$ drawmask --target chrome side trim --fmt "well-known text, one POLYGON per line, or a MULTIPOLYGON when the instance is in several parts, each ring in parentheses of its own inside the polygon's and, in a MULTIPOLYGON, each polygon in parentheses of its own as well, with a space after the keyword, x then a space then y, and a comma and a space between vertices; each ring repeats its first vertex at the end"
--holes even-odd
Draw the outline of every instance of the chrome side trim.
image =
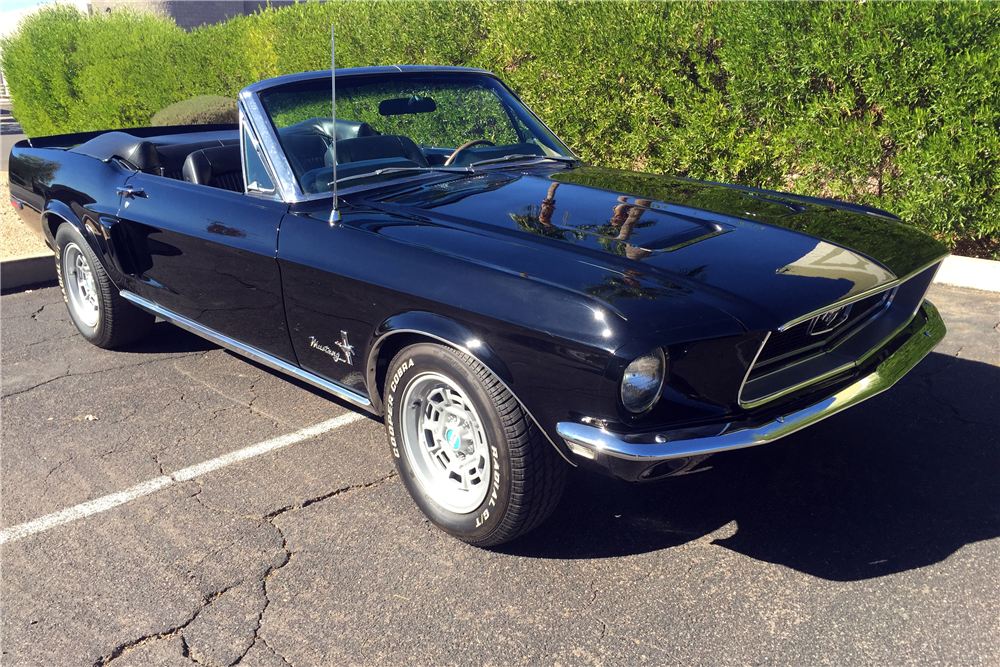
POLYGON ((742 395, 751 373, 759 357, 772 334, 769 330, 765 336, 758 350, 750 364, 745 374, 742 382, 739 388, 737 398, 737 404, 742 406, 743 404, 742 395))
POLYGON ((377 367, 376 358, 383 342, 391 336, 402 333, 415 334, 439 341, 468 355, 480 362, 515 399, 524 411, 557 452, 571 465, 577 467, 576 463, 566 455, 527 407, 505 381, 490 369, 488 365, 479 358, 472 350, 465 346, 437 335, 414 329, 395 329, 379 338, 378 345, 372 345, 368 360, 368 366, 370 378, 365 378, 371 392, 380 396, 378 388, 374 386, 374 379, 373 370, 377 367))
POLYGON ((850 304, 878 293, 898 286, 932 266, 943 261, 948 255, 946 254, 902 277, 883 283, 861 293, 827 305, 792 320, 778 327, 777 331, 781 332, 785 330, 834 308, 850 304))
MULTIPOLYGON (((860 362, 849 362, 816 376, 811 377, 807 380, 788 386, 781 390, 752 401, 746 402, 740 401, 739 406, 745 409, 751 409, 785 396, 809 386, 823 381, 854 368, 860 362)), ((740 396, 742 396, 742 386, 741 388, 740 396)))
POLYGON ((225 348, 271 368, 285 373, 308 383, 358 407, 374 412, 371 400, 362 394, 346 386, 327 380, 275 357, 263 351, 238 341, 176 313, 164 308, 153 302, 127 290, 122 290, 121 296, 132 303, 172 324, 213 342, 225 348))
POLYGON ((786 415, 776 417, 768 423, 752 426, 735 423, 725 424, 717 434, 699 437, 694 430, 639 434, 634 436, 610 432, 605 429, 573 422, 560 422, 557 426, 557 433, 566 440, 601 456, 654 464, 660 461, 739 449, 768 443, 796 432, 864 401, 890 388, 933 349, 945 335, 946 328, 936 308, 927 301, 923 305, 927 320, 897 351, 878 366, 875 371, 836 393, 808 407, 786 415))

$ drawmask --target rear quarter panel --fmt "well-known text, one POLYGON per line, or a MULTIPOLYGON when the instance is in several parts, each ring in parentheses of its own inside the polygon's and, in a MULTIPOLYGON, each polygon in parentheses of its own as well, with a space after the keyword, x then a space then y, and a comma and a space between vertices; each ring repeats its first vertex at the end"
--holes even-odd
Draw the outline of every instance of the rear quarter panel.
POLYGON ((103 162, 94 158, 54 148, 33 148, 24 140, 12 148, 9 166, 11 196, 24 203, 21 219, 50 246, 54 246, 54 233, 63 220, 78 227, 100 258, 104 256, 104 245, 99 218, 103 215, 116 215, 120 204, 116 189, 117 185, 122 184, 132 172, 123 168, 115 161, 103 162))

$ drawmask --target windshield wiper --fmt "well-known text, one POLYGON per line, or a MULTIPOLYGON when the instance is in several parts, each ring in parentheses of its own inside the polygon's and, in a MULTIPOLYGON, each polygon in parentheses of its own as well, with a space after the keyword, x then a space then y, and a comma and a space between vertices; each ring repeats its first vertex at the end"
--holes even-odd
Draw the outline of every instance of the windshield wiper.
POLYGON ((537 161, 550 160, 575 163, 579 161, 577 158, 564 156, 552 156, 532 154, 511 154, 506 156, 475 162, 469 165, 469 167, 474 167, 517 160, 530 159, 536 159, 537 161))
MULTIPOLYGON (((470 167, 423 167, 415 166, 413 167, 389 167, 362 174, 355 175, 338 179, 336 183, 341 183, 353 180, 395 173, 416 171, 414 172, 435 172, 458 173, 469 173, 472 171, 470 167)), ((332 186, 335 182, 333 180, 326 185, 332 186)))

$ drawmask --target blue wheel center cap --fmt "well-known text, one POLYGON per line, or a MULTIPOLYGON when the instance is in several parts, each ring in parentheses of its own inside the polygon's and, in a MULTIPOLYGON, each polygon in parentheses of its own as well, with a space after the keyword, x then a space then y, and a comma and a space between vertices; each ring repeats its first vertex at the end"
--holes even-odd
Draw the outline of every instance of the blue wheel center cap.
POLYGON ((455 450, 459 449, 461 443, 461 439, 457 432, 451 429, 446 432, 446 438, 448 442, 453 448, 455 450))

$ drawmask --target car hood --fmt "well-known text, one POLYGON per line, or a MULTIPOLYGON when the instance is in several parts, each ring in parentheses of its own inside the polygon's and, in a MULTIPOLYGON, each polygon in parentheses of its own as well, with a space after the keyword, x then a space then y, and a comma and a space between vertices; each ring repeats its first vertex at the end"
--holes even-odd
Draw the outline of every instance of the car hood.
MULTIPOLYGON (((602 266, 620 276, 622 286, 636 288, 668 284, 683 287, 742 321, 748 329, 770 329, 825 306, 907 276, 947 254, 945 246, 881 211, 832 201, 666 176, 591 167, 569 168, 548 164, 490 170, 427 183, 369 201, 375 207, 427 222, 508 235, 518 242, 544 244, 556 252, 573 254, 581 261, 602 266)), ((520 272, 538 272, 538 267, 507 267, 520 272)))

